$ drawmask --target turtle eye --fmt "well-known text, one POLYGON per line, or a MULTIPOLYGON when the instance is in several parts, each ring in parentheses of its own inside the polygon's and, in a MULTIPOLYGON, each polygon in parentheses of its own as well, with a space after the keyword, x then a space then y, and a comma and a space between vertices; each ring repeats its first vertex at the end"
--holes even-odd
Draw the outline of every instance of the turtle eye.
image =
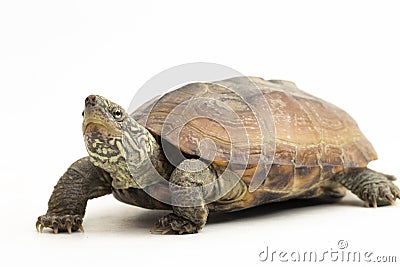
POLYGON ((114 109, 112 113, 115 119, 120 119, 122 116, 122 111, 120 109, 116 108, 117 109, 114 109))

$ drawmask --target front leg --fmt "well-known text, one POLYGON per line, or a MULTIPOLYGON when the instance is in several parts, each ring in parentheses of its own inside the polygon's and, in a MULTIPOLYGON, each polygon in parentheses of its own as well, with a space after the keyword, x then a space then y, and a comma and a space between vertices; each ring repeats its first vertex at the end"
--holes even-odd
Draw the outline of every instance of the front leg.
POLYGON ((54 234, 64 230, 70 232, 79 230, 83 231, 82 223, 88 199, 99 197, 111 193, 111 178, 109 174, 100 168, 95 166, 90 162, 89 157, 84 157, 71 165, 63 176, 59 180, 53 191, 48 203, 48 209, 46 214, 38 217, 36 227, 38 231, 42 232, 45 227, 53 228, 54 234))
POLYGON ((208 208, 205 202, 207 195, 206 191, 203 186, 212 182, 217 179, 217 175, 215 171, 204 163, 198 160, 184 160, 172 173, 170 179, 170 187, 172 194, 172 201, 173 213, 166 215, 157 222, 151 230, 152 233, 160 233, 165 234, 170 232, 178 234, 184 234, 197 233, 205 226, 208 215, 208 208))

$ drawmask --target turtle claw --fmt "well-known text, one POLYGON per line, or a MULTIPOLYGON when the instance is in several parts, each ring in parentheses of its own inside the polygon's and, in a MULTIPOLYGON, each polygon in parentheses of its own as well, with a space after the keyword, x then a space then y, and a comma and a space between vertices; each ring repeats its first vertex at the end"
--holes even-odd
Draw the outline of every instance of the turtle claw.
POLYGON ((170 233, 171 234, 175 234, 177 233, 173 231, 171 227, 166 227, 165 229, 154 227, 156 226, 153 226, 150 231, 153 234, 157 234, 166 235, 170 233))
POLYGON ((151 228, 150 232, 153 234, 158 234, 165 235, 173 230, 172 229, 170 226, 162 226, 158 223, 157 223, 151 228))
POLYGON ((53 215, 43 215, 38 217, 38 219, 36 223, 36 230, 41 233, 42 233, 44 228, 49 228, 53 229, 53 234, 57 234, 60 232, 67 232, 70 234, 78 230, 82 232, 84 232, 82 224, 83 221, 81 216, 77 215, 65 215, 61 216, 53 215))
POLYGON ((42 223, 38 220, 36 223, 36 228, 37 232, 38 232, 42 233, 44 228, 43 224, 40 224, 42 223))
POLYGON ((172 231, 172 229, 170 223, 170 219, 169 221, 166 217, 168 216, 164 216, 156 223, 154 225, 150 230, 151 233, 154 234, 160 234, 164 235, 171 231, 172 231))
POLYGON ((372 206, 375 208, 377 208, 377 202, 376 195, 372 195, 372 206))
POLYGON ((66 224, 66 228, 69 234, 73 233, 72 232, 72 226, 70 221, 67 221, 66 224))
POLYGON ((392 205, 396 205, 396 199, 400 198, 400 190, 390 181, 380 183, 376 184, 372 183, 367 186, 364 190, 362 199, 363 199, 366 207, 371 207, 371 206, 375 208, 379 206, 392 205))
POLYGON ((180 235, 184 234, 197 233, 200 229, 196 227, 194 223, 188 220, 171 213, 163 217, 151 228, 150 232, 153 234, 160 234, 164 235, 169 234, 178 234, 180 235))
POLYGON ((395 206, 396 205, 396 201, 392 198, 388 198, 388 202, 389 201, 391 205, 395 206))

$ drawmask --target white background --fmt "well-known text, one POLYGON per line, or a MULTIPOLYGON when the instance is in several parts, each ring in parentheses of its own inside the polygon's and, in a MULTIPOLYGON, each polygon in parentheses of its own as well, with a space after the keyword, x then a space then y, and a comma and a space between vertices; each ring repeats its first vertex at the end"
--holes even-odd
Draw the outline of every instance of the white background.
MULTIPOLYGON (((1 111, 0 196, 1 210, 0 229, 1 260, 13 266, 27 262, 34 266, 66 266, 95 264, 99 266, 154 266, 162 264, 167 266, 268 265, 257 260, 259 253, 266 248, 279 251, 336 251, 339 239, 348 241, 348 251, 370 251, 377 255, 395 255, 400 262, 400 253, 398 245, 400 210, 399 206, 374 209, 362 208, 362 202, 351 196, 337 204, 297 207, 296 202, 261 207, 247 211, 211 217, 210 222, 200 234, 187 236, 165 236, 151 235, 148 228, 166 212, 150 211, 125 205, 109 196, 89 202, 84 224, 86 232, 69 235, 37 234, 34 226, 37 217, 46 211, 48 198, 59 177, 74 160, 86 154, 81 134, 81 115, 84 97, 93 93, 103 95, 127 107, 136 90, 157 73, 179 64, 201 61, 219 63, 233 68, 247 75, 261 76, 267 79, 286 79, 294 81, 302 89, 331 102, 348 111, 358 122, 360 127, 374 145, 380 157, 371 167, 400 177, 399 158, 399 93, 400 48, 399 32, 400 20, 398 3, 393 1, 201 1, 168 1, 0 1, 0 69, 1 111)), ((325 264, 335 264, 326 259, 325 264)))

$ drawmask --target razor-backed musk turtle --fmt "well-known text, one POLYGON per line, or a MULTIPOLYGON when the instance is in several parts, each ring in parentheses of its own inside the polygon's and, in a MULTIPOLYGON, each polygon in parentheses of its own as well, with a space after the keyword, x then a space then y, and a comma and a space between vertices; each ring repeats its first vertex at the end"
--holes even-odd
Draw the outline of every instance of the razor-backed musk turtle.
POLYGON ((56 185, 49 201, 47 214, 39 217, 36 226, 41 231, 46 227, 52 228, 54 232, 83 230, 82 222, 88 200, 112 193, 119 201, 150 209, 168 209, 173 211, 155 223, 151 232, 170 233, 196 233, 204 227, 210 212, 221 212, 245 209, 263 204, 296 198, 343 197, 347 188, 369 206, 393 205, 400 194, 398 187, 392 183, 394 177, 367 168, 368 163, 377 158, 374 148, 361 132, 356 123, 346 112, 327 102, 304 92, 288 81, 272 80, 268 81, 257 77, 236 77, 225 80, 207 83, 192 83, 148 101, 130 115, 120 106, 100 96, 92 95, 86 98, 83 123, 83 133, 88 155, 73 163, 56 185))

